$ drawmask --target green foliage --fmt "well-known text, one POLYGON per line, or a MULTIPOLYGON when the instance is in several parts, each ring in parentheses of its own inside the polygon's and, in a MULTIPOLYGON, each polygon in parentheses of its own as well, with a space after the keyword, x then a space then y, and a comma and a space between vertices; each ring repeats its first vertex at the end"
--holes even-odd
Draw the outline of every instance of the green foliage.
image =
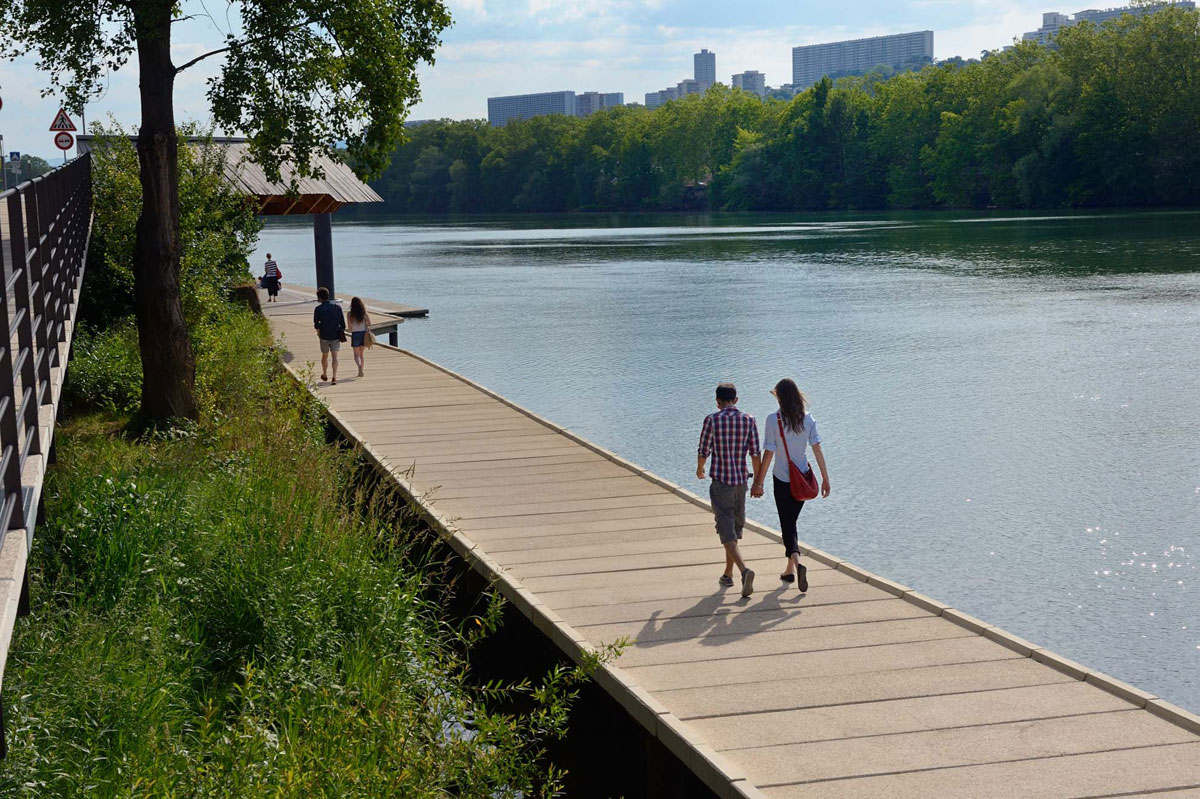
POLYGON ((0 165, 6 173, 8 187, 12 187, 49 171, 53 168, 45 159, 27 154, 23 154, 18 162, 7 162, 0 165))
MULTIPOLYGON (((224 154, 221 148, 202 143, 179 147, 181 287, 184 315, 190 329, 212 322, 232 286, 250 281, 248 258, 262 224, 252 206, 230 188, 224 178, 224 154)), ((94 205, 96 212, 85 280, 83 313, 85 320, 105 325, 134 314, 134 280, 132 268, 136 225, 142 201, 137 152, 129 134, 117 124, 92 126, 97 137, 92 144, 94 205)), ((206 135, 193 125, 179 129, 181 139, 206 135)))
POLYGON ((324 445, 321 408, 282 369, 267 344, 264 320, 243 310, 229 315, 230 336, 198 345, 198 373, 213 398, 207 422, 134 441, 118 434, 127 417, 107 412, 76 417, 57 431, 59 461, 47 476, 47 515, 31 565, 31 592, 40 599, 36 617, 18 627, 4 677, 10 754, 0 767, 0 795, 131 797, 444 797, 551 796, 557 773, 544 762, 543 741, 564 733, 567 708, 587 670, 566 668, 514 685, 472 686, 464 657, 473 640, 496 629, 502 604, 496 597, 466 633, 444 611, 449 596, 442 550, 405 504, 386 490, 363 487, 355 454, 324 445), (495 712, 488 707, 520 704, 521 712, 495 712))
POLYGON ((141 368, 136 328, 131 319, 117 321, 107 328, 83 326, 76 330, 67 381, 64 388, 64 399, 69 407, 95 407, 118 413, 135 412, 140 402, 141 368))
MULTIPOLYGON (((431 63, 442 32, 451 20, 441 0, 353 0, 349 2, 264 3, 242 0, 231 3, 224 16, 229 31, 221 47, 175 67, 181 73, 211 55, 224 55, 219 76, 208 82, 214 122, 227 129, 247 131, 254 157, 274 180, 287 159, 298 165, 300 174, 309 174, 311 157, 344 142, 354 163, 370 174, 381 171, 396 143, 403 139, 403 120, 411 104, 419 98, 416 70, 421 61, 431 63)), ((171 13, 173 30, 186 34, 190 25, 212 25, 210 15, 186 16, 178 5, 161 0, 133 3, 122 0, 92 0, 82 3, 59 0, 19 0, 0 9, 4 29, 12 35, 0 43, 0 57, 13 58, 35 51, 41 68, 69 108, 79 110, 90 97, 104 92, 110 73, 126 65, 158 15, 171 13)))
MULTIPOLYGON (((200 364, 196 380, 197 401, 203 414, 223 412, 220 405, 241 399, 243 395, 220 392, 223 385, 235 385, 246 376, 226 371, 237 362, 225 356, 233 347, 252 354, 265 339, 265 331, 227 303, 231 287, 251 281, 247 259, 262 224, 251 205, 231 190, 224 179, 223 150, 202 143, 179 148, 181 224, 180 235, 182 305, 193 349, 200 364)), ((68 400, 78 407, 95 406, 117 411, 135 411, 140 403, 142 375, 134 315, 134 280, 131 268, 141 196, 137 154, 129 136, 119 127, 96 126, 98 138, 93 141, 93 187, 96 211, 83 292, 84 302, 66 389, 68 400)), ((200 135, 190 126, 180 130, 180 137, 200 135)), ((239 369, 255 368, 258 364, 247 363, 239 369)))
POLYGON ((1027 42, 976 61, 953 60, 915 72, 876 70, 863 76, 822 82, 787 101, 759 98, 720 86, 653 109, 613 108, 584 118, 540 117, 492 129, 479 121, 427 123, 414 129, 374 187, 388 201, 383 209, 364 207, 359 212, 423 212, 724 209, 757 210, 1177 204, 1200 202, 1200 12, 1170 6, 1139 18, 1129 14, 1100 28, 1084 24, 1062 31, 1054 49, 1027 42))

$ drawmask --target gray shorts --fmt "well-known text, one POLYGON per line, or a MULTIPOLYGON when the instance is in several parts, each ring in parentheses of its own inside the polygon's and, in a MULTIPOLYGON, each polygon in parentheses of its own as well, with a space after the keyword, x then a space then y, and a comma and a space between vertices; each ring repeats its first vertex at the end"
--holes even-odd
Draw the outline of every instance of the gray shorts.
POLYGON ((722 544, 730 543, 741 539, 745 520, 745 502, 748 488, 746 484, 736 485, 729 485, 713 479, 710 486, 710 497, 716 524, 716 531, 722 544))
POLYGON ((333 340, 319 339, 320 343, 320 349, 321 353, 336 352, 340 351, 340 340, 333 340))

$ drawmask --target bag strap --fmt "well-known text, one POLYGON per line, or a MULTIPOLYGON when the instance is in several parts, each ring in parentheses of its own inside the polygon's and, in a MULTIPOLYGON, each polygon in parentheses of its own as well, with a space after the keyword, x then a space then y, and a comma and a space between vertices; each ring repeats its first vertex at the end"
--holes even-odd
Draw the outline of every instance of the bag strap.
POLYGON ((787 457, 789 464, 791 464, 790 453, 788 449, 784 427, 782 421, 782 415, 780 412, 777 416, 777 421, 781 437, 785 451, 785 456, 787 457))

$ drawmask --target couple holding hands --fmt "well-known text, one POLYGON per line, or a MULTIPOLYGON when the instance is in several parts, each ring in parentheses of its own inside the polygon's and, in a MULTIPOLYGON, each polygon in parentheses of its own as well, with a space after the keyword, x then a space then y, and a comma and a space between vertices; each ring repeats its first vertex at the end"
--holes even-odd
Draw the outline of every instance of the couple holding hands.
POLYGON ((726 564, 718 583, 725 588, 734 586, 732 572, 734 565, 740 570, 741 596, 748 597, 752 594, 755 574, 743 561, 738 546, 745 522, 745 503, 747 491, 753 497, 763 497, 766 472, 772 468, 774 495, 787 561, 781 580, 787 583, 797 582, 800 592, 808 591, 807 568, 801 563, 797 540, 797 519, 806 500, 830 494, 830 482, 815 420, 806 411, 807 401, 792 379, 782 379, 771 391, 780 407, 766 419, 761 453, 757 426, 754 417, 737 409, 737 388, 731 383, 720 383, 716 390, 717 412, 705 417, 700 436, 696 476, 704 480, 706 463, 711 456, 710 478, 710 499, 716 523, 716 531, 725 550, 726 564), (811 447, 823 477, 819 488, 805 453, 811 447), (747 471, 745 458, 751 458, 753 473, 747 471))

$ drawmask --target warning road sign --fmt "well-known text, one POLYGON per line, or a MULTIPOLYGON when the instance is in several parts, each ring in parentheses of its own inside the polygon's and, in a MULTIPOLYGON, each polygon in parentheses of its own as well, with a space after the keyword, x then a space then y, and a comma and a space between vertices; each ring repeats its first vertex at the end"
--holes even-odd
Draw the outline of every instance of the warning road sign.
POLYGON ((55 145, 60 149, 66 151, 70 149, 74 144, 74 138, 71 133, 63 131, 56 134, 54 140, 55 145))
POLYGON ((51 131, 68 131, 73 132, 78 130, 63 108, 60 108, 49 129, 51 131))

